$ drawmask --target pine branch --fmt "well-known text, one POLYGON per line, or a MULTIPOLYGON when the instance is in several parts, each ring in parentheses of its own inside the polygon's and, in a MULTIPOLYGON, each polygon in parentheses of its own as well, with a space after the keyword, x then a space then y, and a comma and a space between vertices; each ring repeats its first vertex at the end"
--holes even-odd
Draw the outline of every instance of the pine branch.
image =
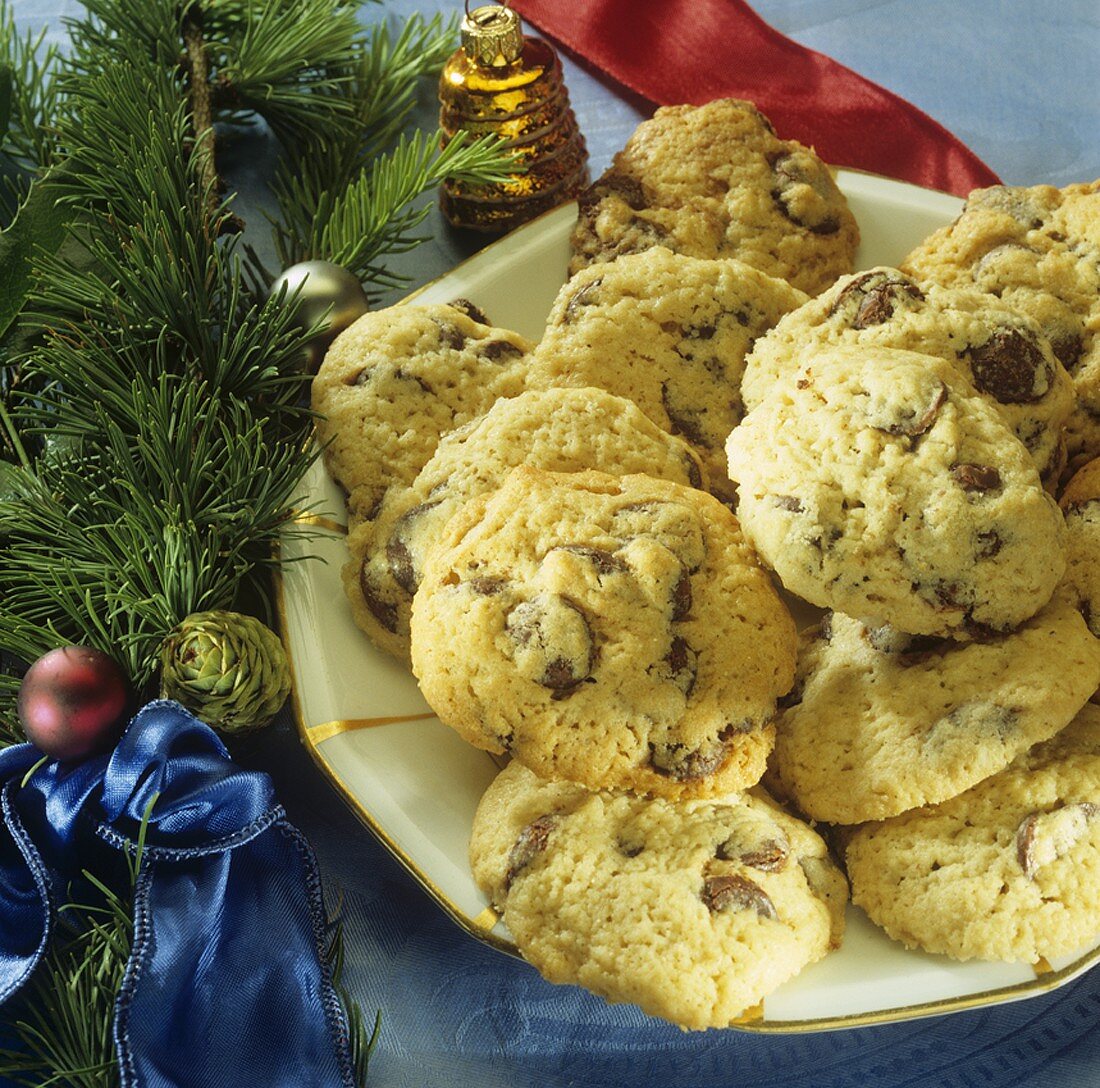
POLYGON ((6 540, 5 562, 0 569, 0 645, 28 661, 60 642, 83 641, 121 658, 138 689, 156 673, 160 643, 174 625, 193 610, 231 607, 248 585, 273 564, 273 549, 290 514, 298 483, 312 456, 300 446, 265 441, 265 420, 254 420, 247 406, 228 402, 217 416, 208 410, 210 391, 204 384, 163 375, 155 384, 135 379, 131 387, 131 429, 125 432, 110 415, 126 415, 120 402, 98 408, 95 429, 102 448, 45 464, 22 498, 0 502, 0 536, 6 540), (64 565, 50 561, 57 554, 66 556, 64 565))
POLYGON ((355 114, 355 123, 363 137, 361 141, 307 149, 311 159, 317 151, 330 156, 334 151, 343 164, 343 171, 331 177, 329 188, 337 183, 350 184, 366 165, 391 146, 400 134, 416 102, 419 82, 424 77, 437 73, 456 46, 458 20, 437 15, 428 21, 414 14, 402 26, 396 38, 392 40, 389 25, 383 22, 372 28, 361 48, 351 81, 346 86, 355 114))
POLYGON ((303 342, 289 311, 273 300, 259 302, 243 285, 234 239, 218 239, 230 208, 215 195, 208 168, 210 149, 192 140, 184 73, 118 43, 93 73, 65 70, 59 132, 68 153, 61 197, 82 216, 73 234, 82 253, 38 254, 39 291, 24 322, 39 338, 22 363, 36 394, 18 399, 21 426, 53 443, 24 492, 0 504, 0 534, 6 558, 0 569, 0 648, 27 662, 61 642, 87 642, 121 659, 139 689, 154 676, 161 639, 190 611, 231 605, 271 567, 274 544, 289 519, 299 480, 312 458, 305 442, 309 417, 299 403, 304 379, 297 369, 303 342))
POLYGON ((191 125, 199 151, 198 159, 202 169, 201 187, 206 195, 209 216, 212 220, 216 216, 218 199, 217 194, 218 183, 215 168, 215 137, 208 62, 203 34, 201 9, 193 3, 184 14, 182 29, 185 46, 189 93, 191 104, 191 125))
POLYGON ((343 972, 345 960, 345 949, 343 925, 338 916, 329 921, 329 942, 324 958, 328 966, 347 1019, 351 1050, 351 1056, 355 1082, 361 1087, 366 1085, 369 1062, 379 1037, 382 1014, 380 1008, 376 1013, 371 1029, 368 1031, 362 1008, 343 984, 343 972))
MULTIPOLYGON (((412 201, 447 177, 488 182, 504 180, 515 163, 494 136, 470 141, 462 132, 440 151, 436 137, 419 132, 401 140, 389 155, 380 158, 340 195, 327 194, 319 201, 311 221, 307 223, 303 214, 297 217, 297 232, 289 227, 276 228, 280 258, 286 263, 321 257, 345 267, 367 283, 388 288, 404 281, 383 266, 381 256, 407 251, 424 240, 413 233, 430 211, 426 205, 414 206, 412 201)), ((287 178, 286 193, 301 212, 313 197, 306 189, 287 178)))
POLYGON ((86 16, 68 23, 72 52, 69 64, 74 70, 85 75, 93 74, 99 61, 139 56, 165 66, 177 64, 180 58, 180 3, 176 0, 82 0, 86 16))
POLYGON ((333 138, 347 138, 353 134, 351 112, 341 88, 348 79, 347 70, 354 58, 360 28, 354 6, 339 0, 277 0, 266 4, 248 6, 246 17, 233 19, 221 6, 209 8, 225 38, 221 48, 216 50, 213 67, 215 82, 214 104, 223 120, 246 120, 254 112, 265 119, 285 147, 322 132, 333 138))
POLYGON ((0 748, 23 742, 26 738, 14 710, 21 680, 11 660, 0 663, 0 748))
POLYGON ((47 166, 56 155, 56 142, 50 127, 55 116, 57 88, 52 78, 57 66, 58 52, 54 46, 43 46, 44 30, 36 37, 29 32, 21 36, 17 31, 13 13, 7 0, 0 0, 0 56, 12 69, 11 108, 7 131, 1 134, 0 152, 16 172, 11 179, 20 198, 25 195, 26 185, 35 170, 47 166))

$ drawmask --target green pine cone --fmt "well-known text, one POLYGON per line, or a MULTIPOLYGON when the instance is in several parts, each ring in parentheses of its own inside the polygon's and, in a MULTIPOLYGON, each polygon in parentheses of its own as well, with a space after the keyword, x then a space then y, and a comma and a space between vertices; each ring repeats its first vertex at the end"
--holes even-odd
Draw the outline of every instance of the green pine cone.
POLYGON ((230 611, 216 610, 189 614, 165 639, 161 653, 162 673, 161 690, 163 698, 175 699, 212 726, 226 733, 265 726, 281 708, 291 688, 290 667, 279 637, 256 618, 230 611))

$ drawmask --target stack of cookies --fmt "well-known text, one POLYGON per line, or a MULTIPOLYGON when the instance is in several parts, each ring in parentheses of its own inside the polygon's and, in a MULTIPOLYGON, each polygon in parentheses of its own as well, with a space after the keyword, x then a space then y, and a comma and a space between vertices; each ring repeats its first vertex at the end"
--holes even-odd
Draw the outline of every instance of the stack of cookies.
POLYGON ((403 306, 367 315, 336 341, 313 386, 328 468, 348 494, 350 559, 343 580, 357 623, 380 647, 410 664, 433 711, 475 746, 512 758, 480 804, 470 844, 473 872, 525 955, 551 981, 574 982, 692 1029, 729 1025, 841 940, 849 886, 811 822, 841 828, 854 899, 897 940, 952 956, 1031 959, 1073 949, 1096 934, 1080 872, 1100 866, 1100 721, 1082 709, 1100 685, 1099 620, 1100 470, 1083 471, 1057 504, 1059 482, 1096 452, 1087 421, 1087 376, 1100 309, 1087 269, 1100 211, 1097 189, 981 193, 939 243, 934 235, 904 266, 852 274, 859 230, 829 171, 809 148, 782 139, 748 102, 659 109, 581 200, 569 273, 538 345, 497 327, 473 305, 403 306), (1004 217, 993 246, 1026 248, 1034 259, 1000 260, 992 281, 967 217, 1004 217), (791 608, 816 620, 798 634, 791 608))

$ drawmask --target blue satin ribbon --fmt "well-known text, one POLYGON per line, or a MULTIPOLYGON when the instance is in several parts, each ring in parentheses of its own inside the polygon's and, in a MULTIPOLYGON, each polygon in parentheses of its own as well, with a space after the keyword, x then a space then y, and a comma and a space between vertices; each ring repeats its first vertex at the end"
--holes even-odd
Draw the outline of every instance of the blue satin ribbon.
POLYGON ((326 926, 318 874, 311 849, 275 801, 269 777, 237 768, 213 731, 173 701, 150 702, 134 718, 113 753, 73 764, 51 761, 24 778, 42 754, 28 743, 0 751, 0 793, 4 830, 0 830, 0 1004, 25 984, 45 952, 59 895, 98 849, 133 850, 149 799, 159 794, 149 816, 142 867, 134 888, 134 939, 124 981, 116 1002, 114 1032, 123 1088, 181 1088, 185 1086, 257 1085, 266 1088, 352 1088, 354 1082, 345 1018, 322 954, 326 926))

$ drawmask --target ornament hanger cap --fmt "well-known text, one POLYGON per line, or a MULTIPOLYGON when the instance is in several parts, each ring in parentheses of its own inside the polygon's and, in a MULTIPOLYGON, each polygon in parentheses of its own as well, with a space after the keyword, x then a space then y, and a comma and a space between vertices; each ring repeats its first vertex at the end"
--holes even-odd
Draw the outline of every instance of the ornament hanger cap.
POLYGON ((467 0, 465 6, 466 15, 461 24, 461 44, 468 57, 479 65, 502 66, 517 60, 523 54, 524 44, 521 21, 519 15, 505 4, 501 5, 483 5, 471 11, 467 0))

